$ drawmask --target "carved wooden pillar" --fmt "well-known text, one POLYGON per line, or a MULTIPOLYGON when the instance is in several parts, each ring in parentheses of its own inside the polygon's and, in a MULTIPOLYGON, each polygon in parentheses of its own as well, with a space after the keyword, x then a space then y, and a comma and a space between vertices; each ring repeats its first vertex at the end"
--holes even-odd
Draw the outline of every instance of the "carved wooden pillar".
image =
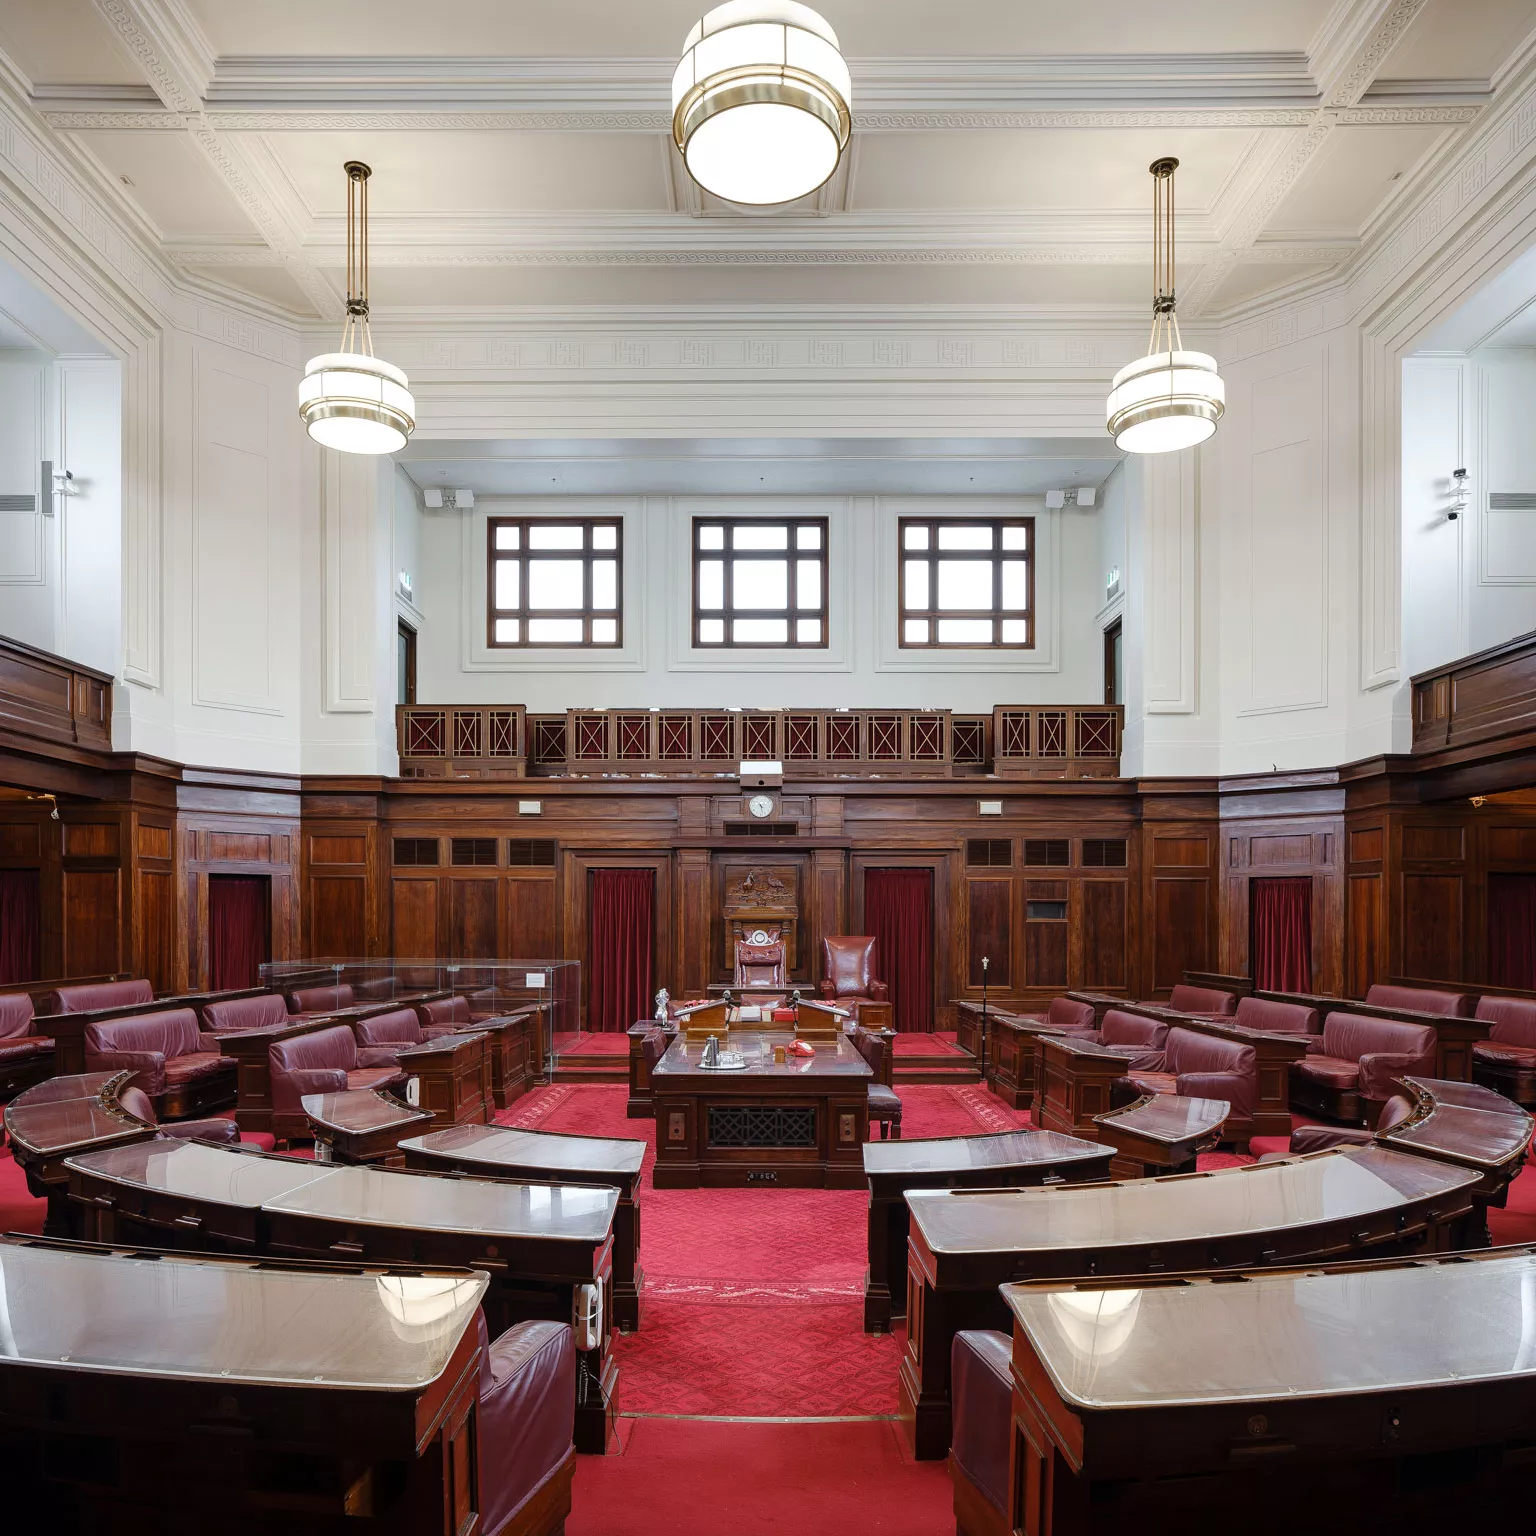
POLYGON ((708 982, 711 946, 710 875, 710 851, 706 848, 684 848, 677 852, 677 901, 675 930, 677 937, 677 957, 671 973, 675 979, 674 995, 680 998, 703 997, 708 982))
POLYGON ((823 937, 845 933, 848 929, 847 877, 847 855, 844 849, 815 849, 812 856, 812 898, 810 919, 806 926, 806 940, 809 946, 808 971, 814 985, 819 984, 821 977, 821 945, 823 937))

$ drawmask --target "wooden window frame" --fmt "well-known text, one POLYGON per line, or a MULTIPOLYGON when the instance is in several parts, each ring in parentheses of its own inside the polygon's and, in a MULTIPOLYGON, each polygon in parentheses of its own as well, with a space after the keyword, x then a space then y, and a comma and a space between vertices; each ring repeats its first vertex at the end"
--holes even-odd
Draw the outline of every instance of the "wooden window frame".
POLYGON ((691 520, 691 641, 694 648, 710 652, 733 650, 828 650, 830 643, 829 606, 830 549, 830 520, 826 517, 776 516, 716 516, 694 515, 691 520), (738 559, 785 560, 790 566, 790 590, 793 595, 797 576, 793 568, 798 560, 815 557, 821 566, 819 610, 802 609, 793 603, 779 609, 745 609, 734 606, 734 561, 738 559), (731 637, 733 619, 785 619, 788 637, 785 641, 737 641, 731 637), (783 527, 788 531, 785 550, 735 550, 734 533, 738 527, 760 527, 783 527), (703 613, 699 606, 700 566, 703 559, 719 559, 723 564, 723 607, 703 613), (700 550, 700 530, 705 527, 723 527, 727 533, 721 550, 700 550), (797 619, 819 618, 821 639, 814 642, 795 639, 797 619), (726 638, 719 641, 701 640, 701 621, 706 618, 724 621, 726 638), (815 551, 799 550, 796 531, 807 526, 820 530, 820 545, 815 551))
MULTIPOLYGON (((897 520, 897 636, 898 648, 942 652, 973 650, 1033 650, 1036 645, 1036 519, 1032 516, 1002 517, 903 517, 897 520), (993 608, 958 610, 937 608, 937 567, 941 555, 991 560, 993 608), (1027 579, 1027 607, 1023 610, 1002 607, 1002 530, 1022 526, 1026 531, 1024 555, 1027 579), (993 532, 993 547, 990 551, 938 550, 938 530, 948 527, 987 527, 993 532), (937 637, 939 620, 967 620, 991 622, 993 638, 989 641, 940 641, 937 637), (928 590, 932 605, 922 609, 910 609, 907 600, 907 561, 924 560, 928 566, 928 590), (1003 619, 1026 621, 1028 638, 1023 642, 1001 640, 1003 619), (908 529, 927 528, 930 537, 927 551, 907 551, 906 539, 908 529), (907 620, 928 620, 930 637, 926 642, 907 639, 907 620)), ((1019 551, 1006 551, 1008 558, 1018 558, 1019 551)))
POLYGON ((493 650, 531 650, 593 649, 607 652, 621 649, 624 644, 624 529, 622 516, 561 516, 491 517, 487 523, 486 646, 493 650), (577 559, 582 562, 583 606, 571 609, 529 609, 528 565, 531 557, 577 559), (543 526, 578 527, 582 528, 581 549, 530 551, 529 531, 543 526), (597 611, 592 604, 593 562, 610 559, 616 561, 616 609, 597 611), (537 641, 527 638, 529 619, 579 619, 583 625, 581 640, 537 641), (519 563, 519 606, 515 609, 498 609, 495 600, 497 562, 515 560, 519 563), (592 639, 593 619, 615 619, 615 640, 599 641, 592 639), (617 539, 613 550, 597 550, 592 546, 595 528, 614 528, 617 539), (515 552, 497 548, 498 530, 511 527, 519 528, 519 547, 515 552), (497 640, 497 620, 520 620, 519 640, 497 640))

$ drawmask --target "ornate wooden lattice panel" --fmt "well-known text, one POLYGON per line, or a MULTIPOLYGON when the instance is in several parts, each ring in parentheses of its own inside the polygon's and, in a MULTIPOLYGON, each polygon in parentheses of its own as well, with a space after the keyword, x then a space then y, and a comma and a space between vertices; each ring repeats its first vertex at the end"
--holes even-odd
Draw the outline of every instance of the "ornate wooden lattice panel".
POLYGON ((522 777, 525 772, 526 710, 521 706, 433 706, 411 705, 397 708, 397 744, 402 778, 442 777, 453 778, 522 777))
POLYGON ((709 1105, 707 1109, 707 1145, 712 1148, 760 1148, 815 1149, 817 1145, 815 1108, 802 1106, 769 1106, 757 1105, 727 1106, 709 1105))
POLYGON ((1066 706, 1041 707, 999 706, 994 712, 992 728, 995 751, 993 771, 1000 776, 1065 778, 1110 777, 1118 776, 1123 724, 1123 708, 1106 705, 1090 707, 1066 706))

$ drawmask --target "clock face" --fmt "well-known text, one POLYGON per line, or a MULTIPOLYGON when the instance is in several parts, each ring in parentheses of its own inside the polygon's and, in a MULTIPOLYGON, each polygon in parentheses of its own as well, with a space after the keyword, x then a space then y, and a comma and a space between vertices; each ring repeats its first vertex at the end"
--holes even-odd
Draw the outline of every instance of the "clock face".
POLYGON ((772 815, 774 810, 774 802, 771 796, 760 794, 752 797, 748 802, 747 809, 752 816, 761 819, 772 815))

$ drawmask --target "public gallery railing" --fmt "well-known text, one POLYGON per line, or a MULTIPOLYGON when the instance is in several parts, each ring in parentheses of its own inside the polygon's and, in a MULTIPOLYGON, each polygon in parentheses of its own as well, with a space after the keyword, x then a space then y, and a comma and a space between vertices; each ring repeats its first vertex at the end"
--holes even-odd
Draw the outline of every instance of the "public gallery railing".
POLYGON ((927 777, 1090 778, 1118 776, 1124 712, 1120 706, 998 706, 988 715, 966 715, 940 709, 795 709, 771 711, 720 709, 573 709, 561 714, 529 714, 523 706, 411 705, 397 709, 397 732, 402 778, 636 777, 735 778, 743 761, 780 761, 788 778, 927 777))

